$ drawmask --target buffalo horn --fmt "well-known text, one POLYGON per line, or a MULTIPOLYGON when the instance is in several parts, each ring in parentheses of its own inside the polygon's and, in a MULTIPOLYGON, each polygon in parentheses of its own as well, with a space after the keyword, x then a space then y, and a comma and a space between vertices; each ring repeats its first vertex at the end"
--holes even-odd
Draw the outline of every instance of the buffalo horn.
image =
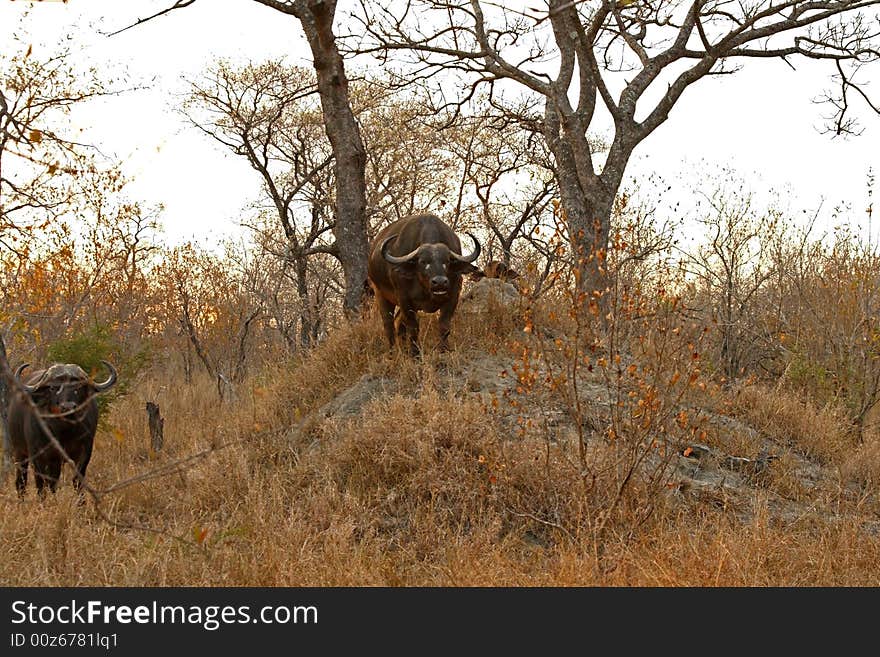
POLYGON ((31 393, 35 392, 44 377, 41 377, 40 381, 33 385, 29 385, 25 383, 21 380, 21 375, 26 368, 30 366, 30 363, 24 363, 17 368, 14 375, 26 392, 31 393))
POLYGON ((102 392, 108 389, 113 385, 114 385, 117 379, 117 372, 113 365, 105 360, 101 361, 110 373, 109 378, 105 381, 101 383, 93 383, 96 392, 102 392))
POLYGON ((481 251, 481 247, 479 242, 470 232, 465 233, 474 241, 475 246, 475 250, 470 254, 466 256, 464 255, 457 254, 453 252, 451 254, 454 258, 460 261, 468 263, 472 263, 477 260, 479 256, 481 251))
POLYGON ((416 257, 419 247, 404 256, 394 256, 387 253, 387 249, 390 241, 396 239, 397 235, 392 235, 384 240, 381 246, 381 254, 386 261, 392 264, 404 264, 416 257))

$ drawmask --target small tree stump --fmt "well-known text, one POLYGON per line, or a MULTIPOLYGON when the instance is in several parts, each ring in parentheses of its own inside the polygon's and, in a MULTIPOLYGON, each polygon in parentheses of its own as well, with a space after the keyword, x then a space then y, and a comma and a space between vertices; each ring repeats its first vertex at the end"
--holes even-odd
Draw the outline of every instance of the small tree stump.
POLYGON ((164 442, 163 428, 164 426, 164 420, 161 416, 159 406, 152 402, 146 402, 146 409, 148 418, 151 440, 151 448, 155 453, 162 449, 164 442))

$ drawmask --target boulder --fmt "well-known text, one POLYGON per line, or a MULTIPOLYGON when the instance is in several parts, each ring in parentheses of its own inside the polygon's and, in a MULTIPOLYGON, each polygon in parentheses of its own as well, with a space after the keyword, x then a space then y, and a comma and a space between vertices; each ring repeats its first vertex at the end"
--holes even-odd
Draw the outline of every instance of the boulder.
POLYGON ((475 314, 489 312, 499 306, 506 307, 518 305, 522 301, 522 296, 517 287, 510 283, 494 278, 483 278, 469 287, 461 296, 457 312, 471 313, 475 314))
POLYGON ((378 397, 392 394, 399 388, 397 380, 378 377, 367 374, 363 376, 354 384, 341 392, 328 402, 315 411, 307 415, 289 430, 286 437, 289 444, 295 444, 304 436, 327 420, 337 420, 349 418, 359 415, 364 406, 378 397))

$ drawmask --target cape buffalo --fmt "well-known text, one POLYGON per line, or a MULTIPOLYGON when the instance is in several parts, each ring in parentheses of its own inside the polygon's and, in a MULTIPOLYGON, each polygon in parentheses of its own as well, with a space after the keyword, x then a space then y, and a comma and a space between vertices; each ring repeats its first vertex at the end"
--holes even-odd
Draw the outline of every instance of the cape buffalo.
POLYGON ((16 470, 16 488, 20 494, 24 494, 29 463, 33 466, 37 491, 42 497, 46 484, 53 493, 60 476, 62 465, 66 460, 40 425, 39 418, 67 455, 76 465, 73 480, 75 488, 80 489, 91 456, 98 419, 96 395, 109 389, 117 381, 117 372, 109 362, 102 361, 110 376, 101 383, 95 382, 76 364, 54 364, 44 370, 35 371, 26 382, 21 381, 21 374, 29 364, 22 364, 14 373, 24 392, 14 389, 9 403, 8 424, 11 451, 16 470))
POLYGON ((496 278, 508 282, 520 277, 519 274, 502 261, 494 260, 490 260, 482 270, 478 270, 470 276, 475 280, 479 280, 483 278, 496 278))
POLYGON ((447 351, 451 319, 458 303, 463 275, 478 270, 472 263, 479 257, 481 247, 476 238, 468 232, 475 245, 475 251, 463 256, 459 239, 449 226, 433 214, 421 214, 403 218, 383 228, 371 244, 368 268, 368 277, 375 291, 377 305, 390 346, 395 347, 395 307, 399 308, 397 332, 403 340, 409 336, 411 354, 417 355, 419 351, 418 337, 419 329, 417 311, 432 313, 439 310, 440 348, 447 351))

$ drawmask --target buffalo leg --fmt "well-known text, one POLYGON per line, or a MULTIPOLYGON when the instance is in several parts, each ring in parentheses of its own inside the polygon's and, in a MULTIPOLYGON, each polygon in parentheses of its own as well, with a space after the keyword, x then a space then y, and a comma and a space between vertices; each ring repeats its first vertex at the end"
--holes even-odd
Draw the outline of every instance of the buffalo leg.
POLYGON ((399 307, 395 312, 394 319, 394 323, 398 342, 402 344, 405 339, 406 333, 406 326, 402 319, 402 312, 399 307))
POLYGON ((49 490, 54 493, 56 489, 58 481, 60 477, 62 464, 61 459, 57 457, 45 457, 34 462, 35 476, 35 481, 38 495, 42 498, 45 494, 44 486, 48 486, 49 490))
POLYGON ((380 294, 376 295, 377 305, 386 335, 389 342, 389 346, 392 350, 395 345, 394 311, 395 306, 392 304, 380 294))
POLYGON ((420 354, 419 339, 419 323, 418 316, 415 310, 406 311, 402 310, 400 319, 403 330, 402 335, 406 335, 409 340, 409 348, 411 356, 417 356, 420 354))
POLYGON ((439 347, 441 352, 445 352, 449 350, 449 346, 448 342, 451 329, 451 321, 454 311, 454 307, 452 308, 442 308, 440 314, 438 322, 440 337, 440 342, 439 347))
POLYGON ((73 458, 76 464, 76 470, 73 475, 72 482, 74 487, 78 494, 78 504, 84 504, 84 495, 82 489, 86 474, 86 470, 90 461, 92 450, 91 444, 86 444, 78 455, 73 458))
POLYGON ((24 495, 26 488, 28 473, 29 461, 26 455, 14 455, 14 465, 16 472, 16 477, 15 484, 17 492, 20 496, 24 495))

